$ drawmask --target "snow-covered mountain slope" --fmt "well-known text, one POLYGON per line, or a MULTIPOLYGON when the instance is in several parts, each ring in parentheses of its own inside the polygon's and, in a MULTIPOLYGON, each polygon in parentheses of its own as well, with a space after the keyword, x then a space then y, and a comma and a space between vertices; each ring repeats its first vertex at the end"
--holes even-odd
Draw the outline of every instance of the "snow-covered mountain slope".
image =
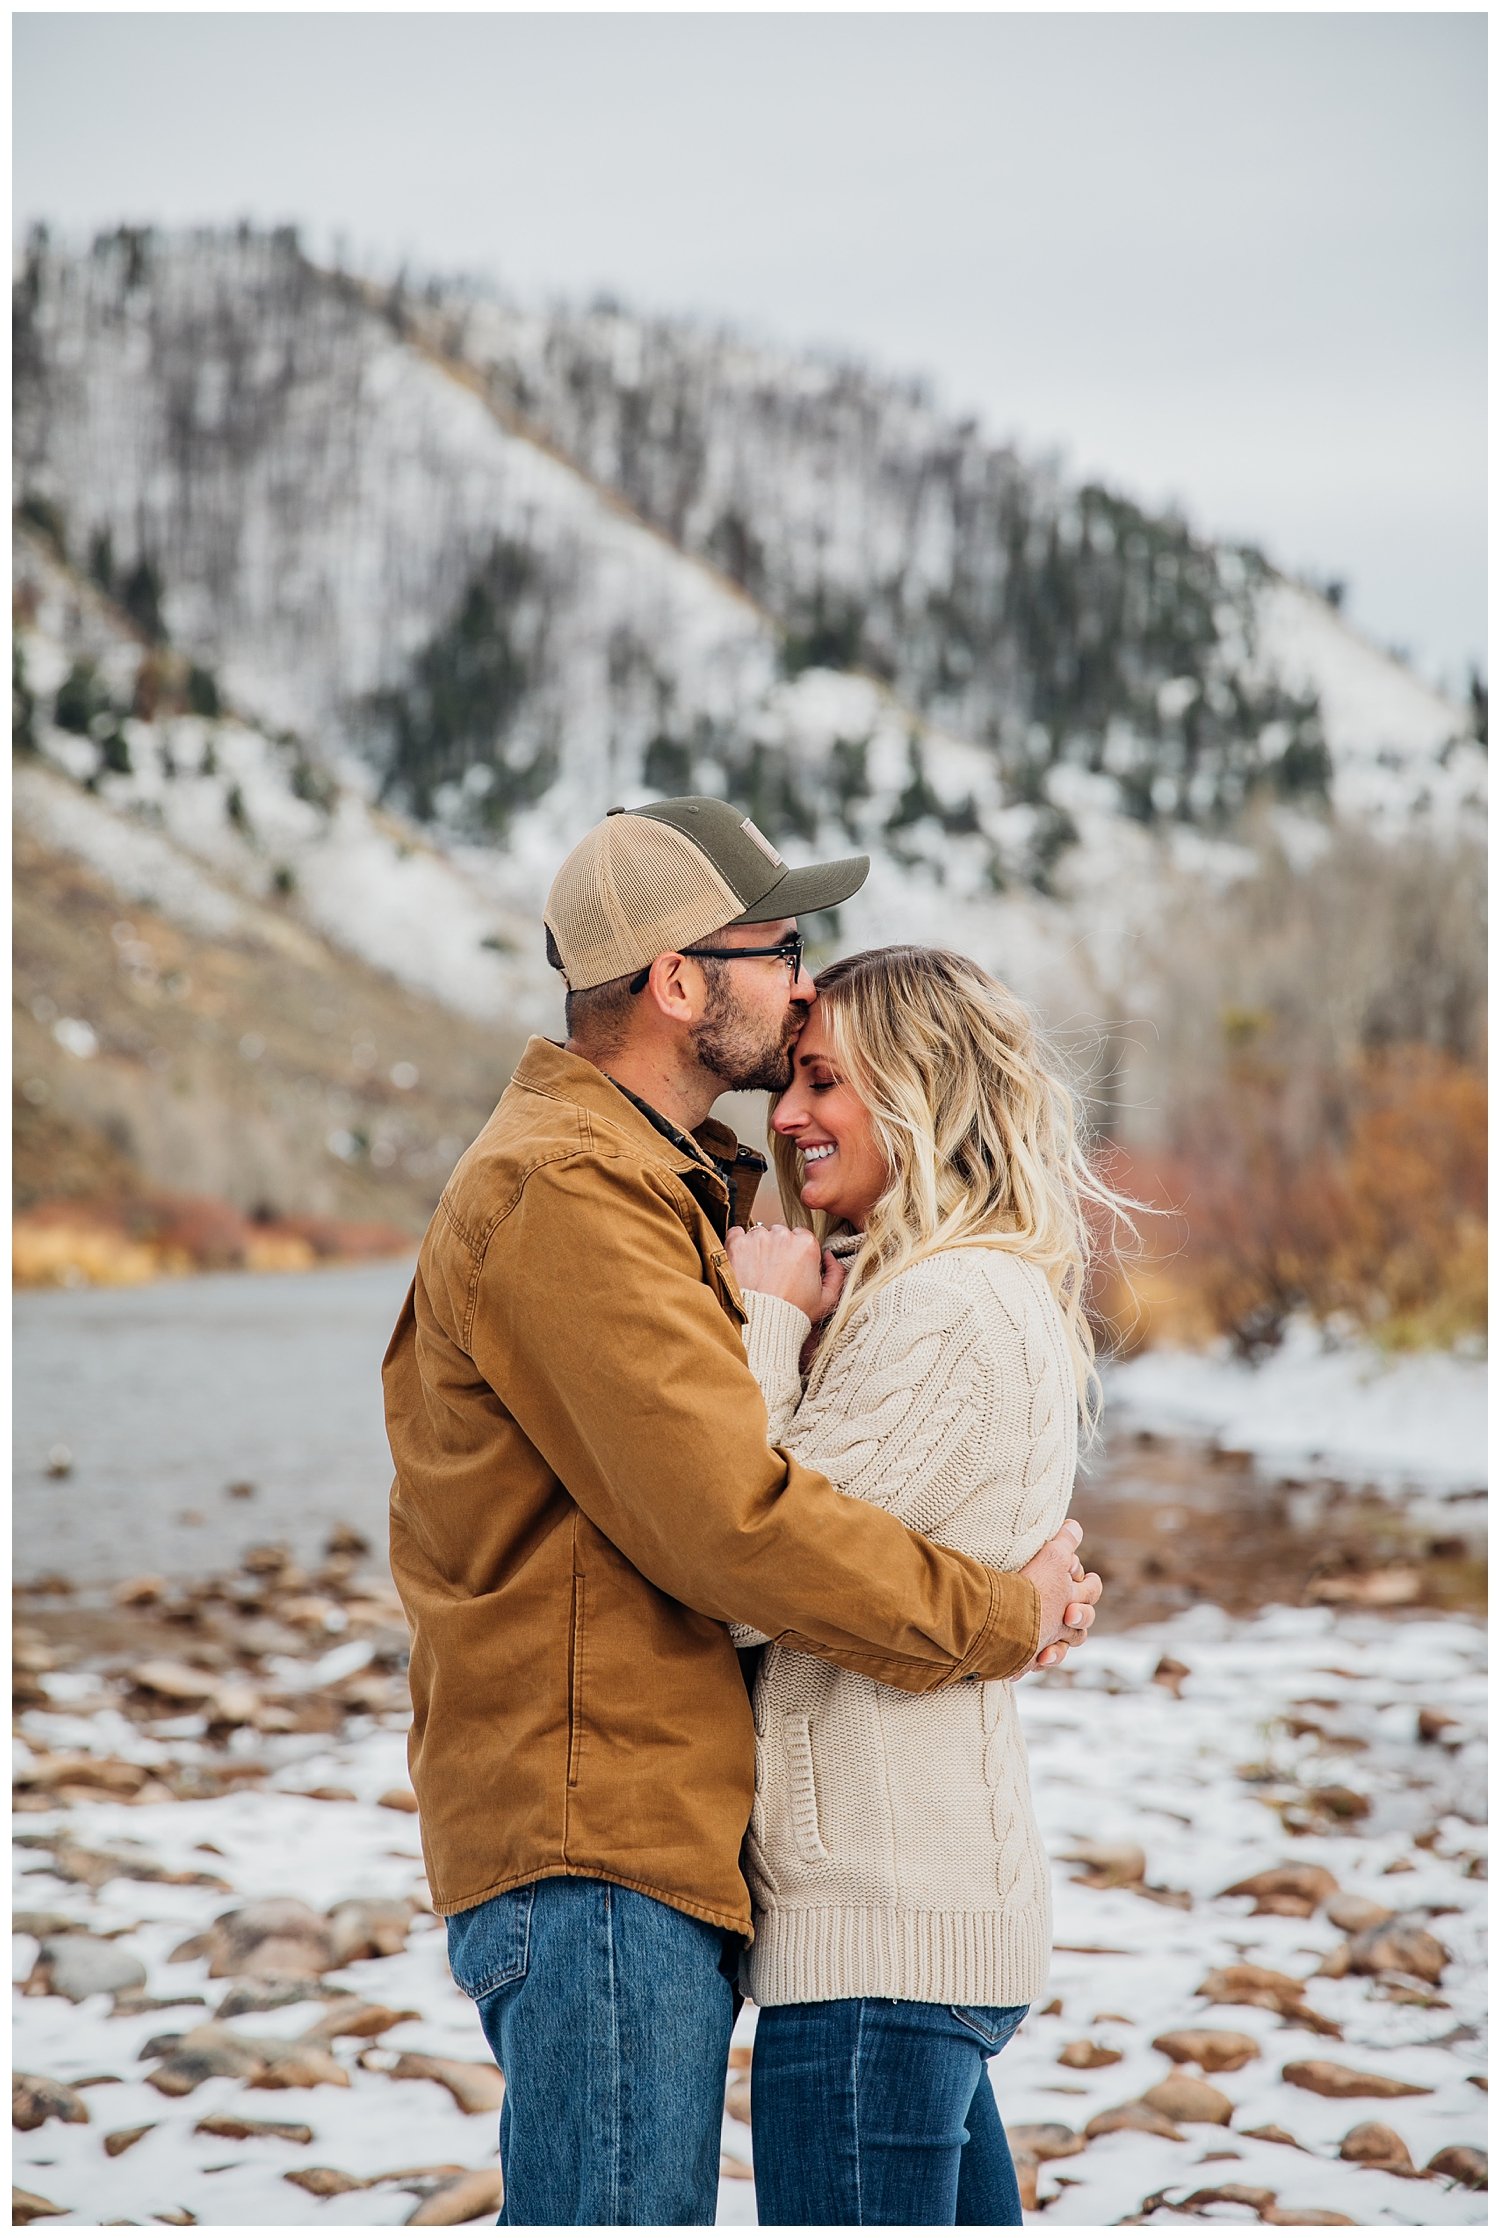
POLYGON ((1245 812, 1314 853, 1332 811, 1395 833, 1477 827, 1486 766, 1468 714, 1357 637, 1326 602, 1276 576, 1254 552, 1224 550, 946 421, 912 385, 610 310, 539 313, 435 286, 419 299, 313 269, 287 233, 155 237, 121 231, 78 256, 31 244, 16 289, 17 576, 22 730, 79 791, 24 787, 22 809, 123 884, 203 907, 196 881, 342 944, 407 985, 478 1017, 550 1024, 558 991, 538 952, 540 899, 565 848, 609 805, 694 789, 738 798, 793 858, 866 848, 875 867, 838 927, 841 942, 907 936, 956 942, 1066 1008, 1092 998, 1156 907, 1166 870, 1217 886, 1246 869, 1245 812))
POLYGON ((188 930, 216 940, 247 932, 298 952, 299 923, 411 988, 475 1017, 551 1025, 557 996, 536 961, 534 924, 506 906, 493 879, 476 877, 409 821, 373 805, 358 783, 367 773, 352 765, 348 783, 309 763, 297 742, 226 709, 209 716, 182 708, 162 658, 139 640, 109 601, 68 573, 36 536, 21 532, 15 540, 13 564, 20 680, 35 760, 17 759, 14 782, 15 813, 45 844, 86 861, 126 899, 147 902, 188 930), (84 727, 71 730, 55 720, 59 692, 83 678, 94 702, 63 709, 84 727), (157 703, 150 716, 134 713, 154 668, 157 703))
POLYGON ((1375 648, 1355 632, 1323 598, 1279 578, 1267 584, 1260 596, 1261 642, 1265 657, 1294 688, 1317 692, 1331 761, 1331 803, 1339 814, 1360 819, 1394 835, 1413 822, 1426 822, 1440 830, 1480 827, 1486 799, 1487 754, 1462 710, 1395 657, 1375 648))
POLYGON ((17 284, 16 481, 18 504, 156 632, 214 669, 233 703, 299 732, 315 757, 359 752, 386 797, 458 832, 527 850, 526 823, 555 843, 616 800, 700 788, 738 796, 777 837, 818 844, 831 827, 918 875, 968 880, 971 857, 992 891, 1018 878, 1043 888, 1075 837, 1075 772, 1103 780, 1088 796, 1137 822, 1223 827, 1257 797, 1309 809, 1362 792, 1334 763, 1397 755, 1375 790, 1396 814, 1448 811, 1472 790, 1471 756, 1445 751, 1470 722, 1245 551, 1220 549, 1096 486, 1082 489, 943 418, 909 385, 615 312, 526 314, 437 287, 418 301, 311 268, 289 235, 120 235, 74 257, 33 244, 17 284), (1409 705, 1391 736, 1367 719, 1394 694, 1409 705))

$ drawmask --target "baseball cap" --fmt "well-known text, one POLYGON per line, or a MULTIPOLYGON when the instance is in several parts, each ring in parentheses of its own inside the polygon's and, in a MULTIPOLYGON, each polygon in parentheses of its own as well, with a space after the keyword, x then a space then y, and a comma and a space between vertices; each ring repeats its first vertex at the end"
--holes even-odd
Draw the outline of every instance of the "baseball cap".
POLYGON ((571 991, 578 992, 642 970, 660 955, 684 948, 727 925, 762 923, 834 906, 856 892, 868 874, 871 859, 864 855, 793 869, 752 821, 729 803, 697 795, 611 811, 570 852, 553 881, 543 912, 571 991))

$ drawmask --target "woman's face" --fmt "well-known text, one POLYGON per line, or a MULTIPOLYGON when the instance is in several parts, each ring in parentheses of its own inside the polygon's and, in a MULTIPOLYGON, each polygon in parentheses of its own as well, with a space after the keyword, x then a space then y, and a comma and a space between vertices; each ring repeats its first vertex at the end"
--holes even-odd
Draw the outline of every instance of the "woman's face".
POLYGON ((814 1007, 794 1047, 792 1084, 774 1106, 771 1125, 803 1153, 804 1175, 800 1193, 803 1206, 862 1229, 889 1179, 868 1109, 842 1077, 832 1056, 820 1006, 814 1007))

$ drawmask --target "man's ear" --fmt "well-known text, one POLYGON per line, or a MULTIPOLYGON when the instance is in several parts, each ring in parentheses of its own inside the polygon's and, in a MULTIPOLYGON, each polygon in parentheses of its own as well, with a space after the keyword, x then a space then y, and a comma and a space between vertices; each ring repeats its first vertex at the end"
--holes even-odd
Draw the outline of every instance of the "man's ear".
POLYGON ((677 1024, 691 1024, 697 1022, 701 1001, 696 981, 687 969, 687 961, 681 953, 670 953, 657 957, 651 965, 646 991, 662 1014, 677 1024))

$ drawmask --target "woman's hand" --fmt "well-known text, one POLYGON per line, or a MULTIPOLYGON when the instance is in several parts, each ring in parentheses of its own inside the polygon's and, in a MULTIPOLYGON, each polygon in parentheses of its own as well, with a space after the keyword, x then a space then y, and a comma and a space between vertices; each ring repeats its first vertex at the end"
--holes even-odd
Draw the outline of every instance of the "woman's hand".
POLYGON ((781 1297, 801 1310, 815 1326, 833 1310, 843 1286, 844 1270, 832 1254, 821 1251, 811 1231, 774 1224, 730 1228, 726 1241, 731 1264, 741 1288, 781 1297))
POLYGON ((1086 1573, 1076 1551, 1083 1532, 1076 1520, 1068 1518, 1054 1538, 1021 1570, 1037 1587, 1042 1603, 1042 1646, 1026 1671, 1050 1668, 1062 1662, 1070 1646, 1080 1644, 1094 1621, 1095 1609, 1103 1588, 1098 1573, 1086 1573))

